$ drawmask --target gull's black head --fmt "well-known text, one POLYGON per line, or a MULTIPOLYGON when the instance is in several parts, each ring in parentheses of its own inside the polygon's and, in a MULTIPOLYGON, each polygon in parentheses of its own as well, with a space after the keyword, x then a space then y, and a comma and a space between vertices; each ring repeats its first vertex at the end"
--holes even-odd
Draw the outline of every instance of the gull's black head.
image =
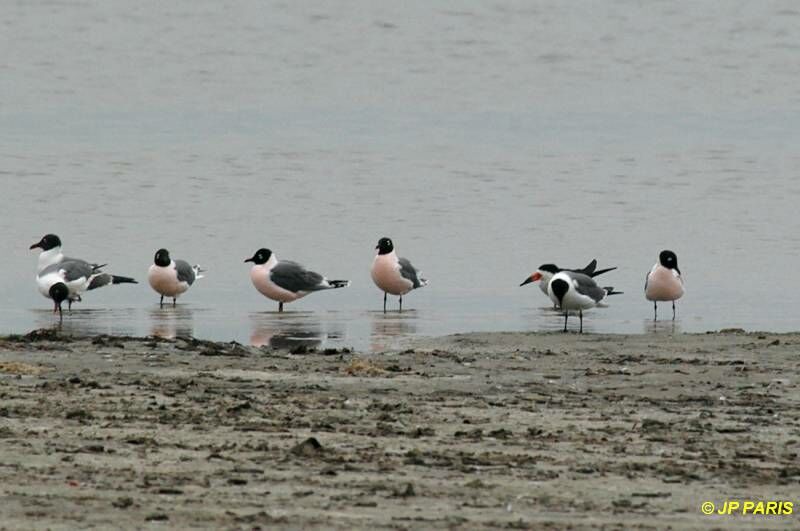
POLYGON ((391 239, 387 237, 382 237, 378 242, 376 247, 379 255, 387 254, 391 253, 394 249, 393 243, 391 239))
POLYGON ((54 234, 48 234, 43 236, 40 241, 30 246, 30 249, 41 248, 44 252, 54 248, 62 246, 60 238, 54 234))
POLYGON ((154 259, 154 264, 158 266, 163 267, 169 266, 171 262, 171 258, 169 254, 168 250, 162 248, 158 250, 155 254, 154 259))
POLYGON ((257 265, 261 265, 266 263, 270 258, 272 254, 271 250, 265 248, 261 248, 250 258, 243 261, 246 262, 252 262, 257 265))
POLYGON ((662 266, 669 269, 675 269, 680 275, 680 269, 679 271, 677 257, 675 253, 669 250, 663 250, 659 255, 659 261, 662 266))
POLYGON ((56 304, 60 305, 63 301, 67 299, 69 295, 69 290, 65 283, 59 282, 52 285, 49 290, 49 294, 52 299, 56 304))
POLYGON ((560 268, 554 264, 543 264, 537 268, 541 271, 543 271, 548 272, 552 274, 556 274, 560 272, 562 268, 560 268))
POLYGON ((559 305, 563 305, 563 298, 569 289, 569 284, 564 280, 560 278, 555 278, 550 282, 549 288, 553 293, 559 301, 559 305))

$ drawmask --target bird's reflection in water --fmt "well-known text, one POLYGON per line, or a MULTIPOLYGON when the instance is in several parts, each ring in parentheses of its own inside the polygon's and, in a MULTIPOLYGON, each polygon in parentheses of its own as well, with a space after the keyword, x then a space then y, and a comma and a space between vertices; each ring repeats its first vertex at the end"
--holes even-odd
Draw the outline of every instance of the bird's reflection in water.
POLYGON ((102 334, 117 335, 135 335, 136 329, 131 323, 135 323, 137 319, 135 309, 129 308, 105 309, 78 309, 74 308, 70 311, 64 310, 63 319, 59 323, 59 316, 51 310, 35 310, 37 328, 58 330, 66 335, 89 336, 102 334))
MULTIPOLYGON (((540 307, 541 320, 543 324, 542 329, 548 332, 564 332, 565 318, 563 310, 559 309, 554 309, 552 306, 540 307)), ((606 316, 602 313, 605 309, 599 306, 598 307, 583 311, 583 333, 604 333, 605 329, 603 324, 606 316)), ((567 322, 567 332, 573 332, 578 333, 581 326, 579 312, 570 310, 567 322)))
POLYGON ((370 347, 373 352, 377 352, 389 350, 395 346, 399 340, 416 334, 417 330, 417 325, 419 317, 414 309, 401 312, 369 312, 371 319, 371 326, 370 347))
POLYGON ((189 307, 181 305, 174 306, 166 305, 162 308, 155 307, 149 311, 150 325, 150 332, 152 336, 168 339, 172 339, 178 337, 192 337, 194 333, 193 320, 193 312, 189 307))
POLYGON ((281 313, 275 312, 259 312, 250 314, 252 330, 249 343, 253 346, 268 346, 275 349, 294 350, 303 347, 308 349, 320 347, 327 338, 327 334, 323 332, 320 320, 313 312, 298 312, 286 311, 281 313))
POLYGON ((674 321, 670 319, 661 321, 661 320, 656 321, 652 319, 645 319, 643 322, 643 332, 647 334, 662 334, 669 335, 679 333, 681 332, 679 321, 674 321))

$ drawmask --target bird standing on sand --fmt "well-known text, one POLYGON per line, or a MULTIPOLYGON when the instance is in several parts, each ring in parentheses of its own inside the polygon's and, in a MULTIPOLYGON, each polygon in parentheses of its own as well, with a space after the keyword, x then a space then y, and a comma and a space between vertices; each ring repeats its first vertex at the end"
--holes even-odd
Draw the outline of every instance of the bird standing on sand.
POLYGON ((652 268, 646 277, 645 288, 645 295, 646 299, 654 302, 654 321, 657 320, 657 301, 672 301, 673 317, 675 321, 676 314, 675 301, 683 296, 684 292, 683 280, 678 266, 677 257, 675 253, 669 250, 663 250, 659 255, 659 260, 652 268))
POLYGON ((312 292, 347 287, 351 283, 347 280, 330 280, 315 272, 307 270, 301 265, 295 262, 283 260, 279 261, 271 250, 262 247, 250 258, 244 260, 244 262, 254 262, 250 274, 252 283, 261 294, 280 303, 277 311, 283 312, 283 304, 294 301, 307 295, 312 292))
POLYGON ((148 274, 148 282, 155 291, 161 295, 160 306, 163 307, 164 297, 171 297, 175 307, 177 297, 188 290, 197 279, 204 278, 202 274, 203 270, 197 265, 192 266, 184 260, 172 260, 168 250, 162 248, 157 251, 154 258, 154 264, 149 267, 148 274))
POLYGON ((79 259, 65 257, 61 250, 61 240, 57 235, 47 234, 38 242, 30 246, 30 249, 43 249, 38 258, 37 277, 37 286, 42 295, 54 301, 54 310, 62 317, 62 303, 66 300, 70 311, 73 302, 81 301, 81 293, 110 284, 131 283, 137 283, 134 279, 105 273, 101 270, 106 264, 99 265, 79 259))
POLYGON ((580 322, 579 333, 582 333, 582 311, 603 304, 607 296, 619 294, 623 292, 616 292, 613 287, 599 287, 592 278, 585 274, 566 271, 562 271, 555 274, 550 281, 548 290, 551 300, 563 310, 565 318, 563 331, 567 332, 567 322, 569 311, 578 311, 580 322))
POLYGON ((607 272, 617 269, 616 267, 606 268, 607 269, 596 270, 597 260, 593 259, 588 265, 580 269, 564 269, 559 267, 554 264, 543 264, 520 284, 520 287, 532 282, 540 281, 539 285, 540 289, 545 295, 549 297, 548 287, 550 281, 554 275, 562 271, 567 271, 584 274, 593 278, 607 272))
POLYGON ((399 296, 399 311, 402 312, 402 296, 413 290, 428 285, 428 280, 421 277, 420 273, 411 263, 408 259, 397 256, 391 238, 383 237, 378 242, 376 248, 378 252, 372 264, 371 275, 374 282, 384 293, 384 301, 383 310, 386 314, 387 295, 390 294, 399 296))

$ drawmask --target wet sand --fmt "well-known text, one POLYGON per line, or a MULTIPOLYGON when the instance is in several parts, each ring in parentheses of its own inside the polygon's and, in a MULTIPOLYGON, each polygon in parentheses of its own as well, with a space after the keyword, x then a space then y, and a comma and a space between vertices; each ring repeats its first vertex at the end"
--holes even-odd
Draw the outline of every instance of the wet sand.
POLYGON ((294 352, 194 340, 114 337, 65 338, 47 331, 0 339, 0 497, 2 529, 149 528, 295 529, 448 528, 664 528, 797 527, 799 523, 800 439, 800 334, 743 333, 735 331, 695 335, 654 334, 641 336, 514 333, 471 334, 416 340, 395 353, 369 354, 296 348, 294 352), (792 500, 795 514, 769 517, 703 515, 699 507, 705 500, 720 504, 727 499, 792 500))

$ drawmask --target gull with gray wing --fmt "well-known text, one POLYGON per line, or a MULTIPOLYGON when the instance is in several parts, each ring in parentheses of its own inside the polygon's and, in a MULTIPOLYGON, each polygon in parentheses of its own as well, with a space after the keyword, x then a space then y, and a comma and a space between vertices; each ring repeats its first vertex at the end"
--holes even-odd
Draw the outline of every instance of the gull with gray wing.
POLYGON ((173 260, 167 250, 162 248, 156 252, 153 263, 148 270, 148 281, 152 288, 161 295, 160 306, 163 307, 164 297, 171 297, 175 307, 177 297, 188 290, 197 279, 204 278, 202 274, 204 270, 198 265, 193 266, 183 260, 173 260))
POLYGON ((278 311, 282 313, 284 303, 292 302, 313 292, 346 287, 351 283, 347 280, 329 280, 318 273, 308 270, 303 266, 295 262, 286 260, 278 260, 273 252, 269 249, 261 248, 250 258, 243 262, 253 262, 250 273, 251 280, 256 289, 263 295, 279 303, 278 311))
POLYGON ((598 270, 596 270, 597 260, 593 259, 588 265, 580 269, 563 269, 552 263, 543 264, 520 284, 520 287, 532 282, 540 281, 539 285, 540 289, 545 295, 549 297, 548 287, 550 281, 554 275, 562 271, 568 271, 577 273, 581 273, 593 278, 610 271, 617 269, 616 267, 612 267, 598 270))
POLYGON ((37 275, 37 287, 42 295, 54 301, 54 312, 58 312, 62 316, 62 303, 66 300, 70 310, 73 302, 81 301, 81 294, 110 284, 131 283, 137 283, 133 278, 109 274, 102 271, 105 264, 90 263, 84 260, 65 257, 61 250, 61 240, 57 235, 47 234, 38 242, 30 246, 30 249, 42 249, 38 260, 37 275))
POLYGON ((604 304, 606 296, 623 293, 615 291, 613 287, 599 287, 591 277, 582 273, 578 273, 567 271, 562 271, 555 274, 549 283, 548 292, 552 301, 564 311, 564 332, 567 332, 567 322, 569 311, 578 311, 580 322, 579 334, 582 332, 583 311, 604 304))
POLYGON ((378 252, 374 259, 371 271, 372 278, 377 287, 384 291, 383 311, 386 313, 387 294, 399 295, 399 311, 402 311, 402 297, 409 292, 427 285, 429 281, 422 277, 420 272, 414 267, 408 259, 397 256, 391 238, 383 237, 378 242, 376 248, 378 252))
POLYGON ((683 296, 684 292, 684 284, 680 269, 678 267, 677 257, 675 253, 669 250, 662 250, 659 255, 659 260, 652 268, 646 276, 645 289, 645 295, 646 299, 654 302, 654 321, 657 320, 657 301, 671 301, 673 312, 673 322, 676 317, 676 312, 675 301, 683 296))

